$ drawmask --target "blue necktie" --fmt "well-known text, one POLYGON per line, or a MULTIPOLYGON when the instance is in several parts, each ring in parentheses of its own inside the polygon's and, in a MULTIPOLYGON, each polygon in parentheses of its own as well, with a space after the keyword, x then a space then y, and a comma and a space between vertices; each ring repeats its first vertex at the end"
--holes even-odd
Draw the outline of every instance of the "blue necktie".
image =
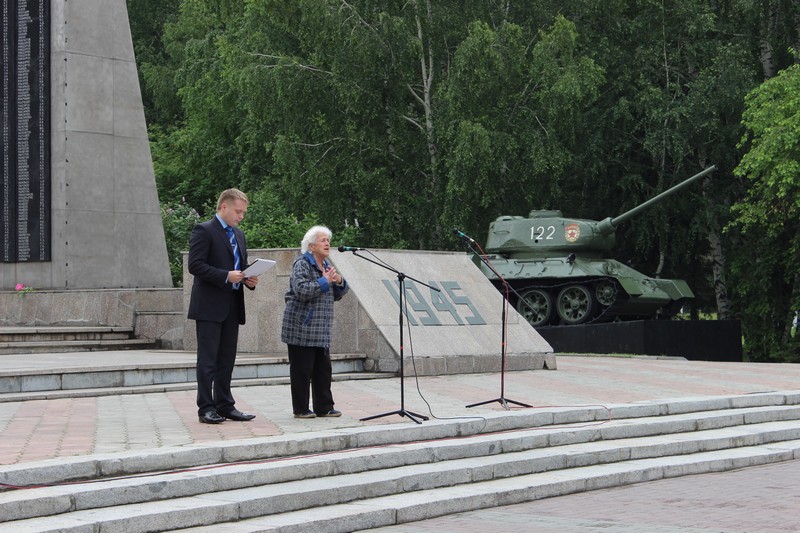
MULTIPOLYGON (((234 265, 234 270, 240 270, 240 255, 237 242, 232 228, 233 227, 229 226, 225 228, 230 242, 233 250, 235 260, 234 265)), ((238 289, 240 285, 239 283, 233 283, 233 289, 238 289)))

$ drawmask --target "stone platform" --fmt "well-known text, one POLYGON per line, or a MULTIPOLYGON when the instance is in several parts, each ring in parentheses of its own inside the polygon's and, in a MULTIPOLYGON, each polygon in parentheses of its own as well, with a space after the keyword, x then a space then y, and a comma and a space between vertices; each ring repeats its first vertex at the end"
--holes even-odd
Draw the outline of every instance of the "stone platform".
MULTIPOLYGON (((143 531, 170 530, 203 531, 348 532, 527 501, 545 503, 562 498, 648 486, 653 480, 686 477, 684 493, 691 495, 697 475, 800 460, 800 365, 729 363, 643 357, 559 357, 558 372, 515 372, 506 376, 507 397, 528 402, 534 407, 504 411, 496 402, 467 410, 465 404, 497 396, 501 379, 496 373, 406 377, 406 408, 432 417, 420 425, 398 415, 366 421, 362 418, 400 406, 402 383, 396 378, 334 382, 334 397, 343 417, 306 420, 292 418, 288 385, 236 387, 237 407, 258 416, 248 423, 228 421, 216 427, 198 423, 192 390, 100 396, 70 396, 3 403, 0 417, 0 531, 108 530, 143 531)), ((752 519, 773 517, 775 506, 747 496, 733 505, 718 505, 727 515, 749 521, 748 531, 791 531, 797 528, 775 529, 752 519)), ((525 508, 510 527, 496 531, 528 531, 535 519, 525 508)), ((664 531, 656 515, 625 531, 664 531)), ((741 477, 730 494, 753 495, 752 486, 741 477)), ((784 502, 796 501, 795 484, 788 484, 784 502)), ((642 516, 653 503, 645 501, 634 509, 642 516)), ((22 357, 14 366, 20 371, 31 366, 22 357)), ((486 531, 478 524, 457 531, 486 531)), ((542 531, 593 531, 555 528, 542 531)))
POLYGON ((541 327, 536 329, 559 353, 606 354, 617 353, 684 357, 693 360, 741 362, 743 357, 741 326, 739 321, 733 320, 639 320, 607 323, 541 327))

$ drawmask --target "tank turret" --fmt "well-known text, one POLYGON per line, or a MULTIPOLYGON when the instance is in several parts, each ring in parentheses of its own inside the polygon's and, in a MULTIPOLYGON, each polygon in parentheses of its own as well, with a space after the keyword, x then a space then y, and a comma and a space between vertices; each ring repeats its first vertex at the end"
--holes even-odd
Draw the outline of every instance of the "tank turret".
POLYGON ((615 260, 603 257, 614 247, 617 226, 716 170, 717 166, 712 166, 618 216, 599 221, 564 217, 559 210, 533 210, 526 216, 500 216, 490 225, 485 251, 494 271, 476 256, 475 261, 488 278, 502 291, 502 283, 497 274, 514 288, 513 302, 520 313, 535 327, 560 323, 569 325, 598 321, 671 315, 694 294, 684 281, 650 278, 615 260))

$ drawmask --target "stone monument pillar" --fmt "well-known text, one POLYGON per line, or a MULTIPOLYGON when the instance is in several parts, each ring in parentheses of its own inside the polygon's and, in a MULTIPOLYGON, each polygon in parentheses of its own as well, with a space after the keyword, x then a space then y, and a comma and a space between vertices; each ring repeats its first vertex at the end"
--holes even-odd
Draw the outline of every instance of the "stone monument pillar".
POLYGON ((10 290, 19 282, 36 289, 169 288, 172 284, 125 0, 3 0, 3 30, 0 40, 3 64, 3 163, 0 184, 4 190, 4 202, 0 209, 0 231, 4 236, 0 258, 0 288, 10 290))

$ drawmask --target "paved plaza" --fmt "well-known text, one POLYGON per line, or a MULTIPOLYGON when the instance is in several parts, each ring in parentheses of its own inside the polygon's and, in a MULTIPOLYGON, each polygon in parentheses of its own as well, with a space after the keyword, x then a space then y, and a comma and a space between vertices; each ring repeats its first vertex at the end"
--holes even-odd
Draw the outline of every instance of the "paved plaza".
POLYGON ((800 532, 800 489, 797 482, 800 477, 800 460, 770 465, 756 466, 736 471, 681 477, 563 496, 519 504, 451 515, 412 523, 368 530, 372 533, 485 533, 588 533, 592 532, 619 533, 747 533, 800 532))
MULTIPOLYGON (((337 408, 343 412, 342 418, 302 420, 292 418, 288 384, 234 388, 238 409, 258 415, 248 423, 228 421, 215 427, 197 422, 194 389, 138 394, 118 394, 0 402, 0 467, 74 456, 110 453, 327 430, 349 427, 414 424, 405 417, 391 415, 364 422, 359 419, 399 409, 401 400, 401 381, 397 378, 337 381, 332 385, 337 408)), ((711 532, 800 531, 799 461, 792 461, 729 472, 677 478, 565 496, 516 505, 452 515, 417 523, 382 528, 378 531, 499 532, 544 531, 574 532, 605 531, 711 532)), ((504 398, 530 404, 532 409, 559 406, 605 406, 670 399, 800 390, 800 365, 708 362, 640 357, 557 356, 558 369, 506 373, 504 398)), ((504 411, 496 401, 469 409, 467 405, 500 397, 500 374, 461 374, 419 377, 406 376, 403 385, 405 409, 434 418, 478 417, 504 411)), ((152 358, 189 357, 187 353, 131 352, 59 354, 59 366, 119 364, 119 358, 143 362, 152 358)), ((19 372, 45 364, 46 357, 8 358, 4 371, 17 364, 19 372)))

